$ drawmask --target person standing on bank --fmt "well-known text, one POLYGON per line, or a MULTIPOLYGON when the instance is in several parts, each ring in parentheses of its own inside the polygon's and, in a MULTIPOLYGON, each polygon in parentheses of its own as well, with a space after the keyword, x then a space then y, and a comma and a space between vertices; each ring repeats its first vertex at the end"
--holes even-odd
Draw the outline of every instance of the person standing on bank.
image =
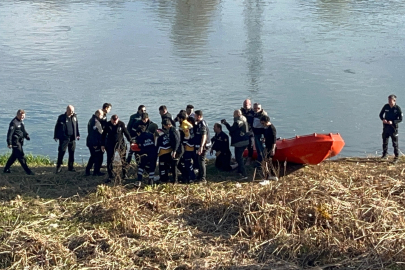
POLYGON ((267 114, 262 108, 261 104, 257 103, 254 103, 253 108, 253 109, 255 113, 253 119, 252 129, 254 134, 255 144, 256 149, 257 153, 257 162, 255 162, 255 167, 259 167, 261 166, 261 162, 263 158, 262 153, 264 149, 261 139, 264 133, 264 127, 261 123, 260 120, 263 115, 267 115, 267 114))
POLYGON ((116 114, 111 116, 111 118, 104 129, 102 134, 101 145, 102 152, 107 151, 107 167, 109 178, 106 182, 111 182, 115 177, 113 170, 113 164, 115 152, 118 151, 121 160, 123 177, 124 179, 128 178, 127 173, 127 165, 125 156, 126 154, 126 144, 124 140, 124 135, 129 142, 132 142, 130 135, 123 122, 119 120, 118 114, 117 116, 116 114))
POLYGON ((254 143, 254 136, 252 128, 253 124, 254 115, 255 113, 253 109, 252 108, 251 100, 250 99, 246 99, 243 103, 243 107, 240 109, 242 113, 243 116, 246 117, 249 129, 249 136, 248 155, 248 159, 246 163, 246 165, 250 165, 252 161, 253 152, 254 148, 253 149, 254 143))
POLYGON ((398 124, 402 121, 403 115, 400 107, 396 103, 396 96, 391 94, 388 98, 388 103, 384 105, 379 115, 379 116, 383 123, 383 133, 382 131, 383 146, 382 144, 383 149, 382 158, 386 158, 388 153, 388 141, 391 136, 392 143, 394 150, 395 157, 393 162, 396 163, 399 157, 398 138, 398 124))
POLYGON ((28 175, 35 175, 28 167, 26 161, 25 155, 23 151, 23 147, 24 139, 30 140, 29 134, 26 132, 25 127, 23 121, 25 118, 25 111, 20 108, 17 112, 16 116, 10 123, 7 135, 7 142, 8 148, 12 149, 12 153, 7 162, 4 168, 4 173, 11 173, 10 168, 17 158, 18 160, 25 171, 28 175))
POLYGON ((238 166, 239 165, 231 165, 231 153, 229 143, 229 136, 222 131, 222 125, 218 123, 214 123, 214 131, 215 135, 211 138, 212 145, 210 153, 212 155, 214 150, 215 151, 217 152, 215 154, 216 158, 215 163, 215 167, 219 169, 220 170, 226 171, 230 171, 238 166))
POLYGON ((154 135, 146 131, 146 127, 142 125, 137 128, 137 133, 136 142, 140 149, 140 162, 138 166, 138 171, 137 173, 138 177, 138 181, 142 181, 144 171, 147 165, 149 165, 148 171, 149 175, 149 179, 148 184, 153 186, 154 182, 154 178, 157 158, 157 151, 154 140, 154 135))
POLYGON ((55 126, 54 133, 54 139, 57 143, 59 140, 58 155, 56 173, 61 173, 61 166, 63 163, 63 158, 65 153, 67 149, 69 154, 68 165, 68 171, 76 171, 74 167, 74 156, 76 141, 80 139, 80 135, 79 130, 77 117, 74 112, 74 108, 72 105, 68 105, 65 113, 59 116, 55 126))
POLYGON ((94 164, 94 168, 93 175, 96 176, 101 176, 105 174, 101 173, 100 170, 102 164, 103 158, 103 153, 101 149, 101 140, 103 129, 100 121, 103 117, 103 110, 97 110, 88 123, 87 130, 88 128, 88 134, 86 144, 90 151, 90 157, 88 163, 86 167, 86 175, 90 175, 90 171, 94 164))
POLYGON ((182 167, 182 174, 183 182, 190 183, 194 182, 195 178, 194 168, 192 162, 195 155, 194 148, 194 133, 193 124, 187 121, 187 112, 183 112, 178 114, 177 118, 179 121, 179 129, 181 141, 183 145, 184 149, 184 153, 182 157, 180 162, 184 162, 184 167, 182 167))
POLYGON ((171 122, 173 127, 177 127, 176 126, 175 122, 172 116, 168 111, 166 106, 164 105, 163 105, 159 107, 159 114, 161 115, 162 123, 166 117, 167 118, 170 119, 171 122))
POLYGON ((163 120, 162 124, 166 132, 168 133, 169 137, 170 145, 172 150, 171 155, 171 163, 170 165, 173 178, 173 183, 178 183, 178 167, 180 160, 184 153, 184 148, 182 142, 181 144, 180 134, 178 130, 172 126, 170 119, 165 118, 167 119, 163 120))
MULTIPOLYGON (((265 156, 265 160, 269 160, 271 162, 272 157, 275 155, 276 148, 276 144, 277 136, 276 129, 272 123, 270 121, 270 117, 266 115, 265 115, 261 117, 260 121, 261 123, 264 127, 264 136, 263 140, 265 144, 265 148, 264 152, 265 156)), ((266 180, 278 180, 277 176, 273 176, 267 175, 266 180)), ((270 168, 270 174, 273 172, 270 168)), ((269 167, 273 168, 272 166, 269 167)))
POLYGON ((242 180, 247 179, 247 175, 244 163, 243 157, 243 153, 246 148, 249 144, 249 137, 248 132, 249 130, 247 121, 240 110, 234 110, 234 122, 232 126, 224 119, 220 121, 226 126, 229 131, 231 139, 231 146, 234 146, 235 152, 235 158, 238 164, 238 171, 242 176, 242 180))
POLYGON ((211 141, 209 133, 209 129, 207 124, 203 117, 203 113, 200 109, 195 112, 195 121, 196 119, 194 130, 194 137, 195 145, 194 145, 196 153, 196 158, 198 166, 198 176, 197 180, 202 182, 202 183, 206 182, 206 167, 205 160, 207 151, 211 146, 211 141))
MULTIPOLYGON (((136 113, 131 115, 128 123, 127 128, 131 134, 130 127, 131 127, 138 121, 142 119, 142 115, 145 113, 146 113, 146 107, 143 105, 139 105, 136 113)), ((136 128, 134 129, 135 133, 136 133, 136 128)))

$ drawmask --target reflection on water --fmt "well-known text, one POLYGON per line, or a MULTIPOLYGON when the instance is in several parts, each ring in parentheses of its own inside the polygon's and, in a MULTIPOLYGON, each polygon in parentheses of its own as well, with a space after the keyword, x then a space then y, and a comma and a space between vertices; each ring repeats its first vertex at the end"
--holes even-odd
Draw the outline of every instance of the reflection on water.
POLYGON ((261 80, 263 65, 263 54, 262 50, 263 44, 261 35, 264 21, 263 15, 264 9, 263 7, 265 3, 261 0, 245 0, 244 3, 245 7, 244 12, 244 17, 246 36, 246 44, 245 55, 247 59, 247 63, 249 86, 249 91, 258 91, 261 80))
MULTIPOLYGON (((405 74, 405 27, 405 1, 295 0, 275 1, 253 0, 236 1, 230 0, 175 0, 171 1, 121 0, 38 0, 26 1, 6 0, 0 2, 0 135, 5 136, 9 122, 20 107, 27 110, 26 126, 33 140, 26 145, 26 151, 55 157, 57 145, 52 141, 52 132, 57 116, 63 112, 67 104, 75 105, 83 138, 86 136, 86 124, 93 112, 105 102, 113 103, 112 113, 118 114, 125 123, 139 104, 146 104, 152 120, 159 122, 157 108, 164 103, 173 115, 190 103, 203 110, 210 127, 220 119, 232 117, 233 110, 239 107, 247 96, 261 103, 270 114, 280 136, 285 137, 316 132, 340 132, 347 143, 342 155, 367 155, 380 151, 380 124, 378 113, 390 93, 397 93, 400 106, 405 74)), ((78 157, 87 158, 88 151, 83 140, 77 146, 78 157)), ((8 151, 4 144, 0 144, 0 151, 8 151)), ((404 142, 405 136, 400 136, 400 146, 404 142)))

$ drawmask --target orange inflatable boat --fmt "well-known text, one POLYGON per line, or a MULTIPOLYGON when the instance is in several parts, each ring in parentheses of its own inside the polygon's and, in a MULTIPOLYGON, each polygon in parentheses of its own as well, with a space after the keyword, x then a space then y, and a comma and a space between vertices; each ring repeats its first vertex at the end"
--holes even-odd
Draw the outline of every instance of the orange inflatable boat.
MULTIPOLYGON (((319 134, 313 134, 293 137, 293 138, 277 140, 276 145, 276 152, 273 159, 282 162, 286 161, 289 162, 301 164, 310 164, 314 165, 319 163, 328 158, 338 155, 345 145, 344 141, 339 133, 319 134)), ((253 156, 253 160, 257 158, 257 154, 255 149, 253 156)), ((244 157, 247 157, 248 153, 247 148, 244 153, 244 157)))

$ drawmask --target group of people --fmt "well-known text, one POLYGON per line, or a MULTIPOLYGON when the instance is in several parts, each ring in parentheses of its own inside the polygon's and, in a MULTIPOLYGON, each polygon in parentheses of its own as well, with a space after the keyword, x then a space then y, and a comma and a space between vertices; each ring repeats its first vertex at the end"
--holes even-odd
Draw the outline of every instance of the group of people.
MULTIPOLYGON (((170 172, 172 176, 172 182, 177 182, 180 170, 184 182, 206 181, 206 167, 205 162, 207 153, 215 154, 216 158, 215 165, 219 170, 230 171, 236 169, 241 175, 241 179, 247 179, 245 164, 251 164, 254 148, 257 153, 257 160, 253 165, 260 167, 263 159, 270 159, 274 156, 276 149, 276 130, 269 117, 258 102, 254 104, 248 99, 243 102, 242 108, 234 111, 232 125, 223 119, 213 127, 214 137, 210 138, 210 132, 201 110, 194 111, 194 105, 187 105, 186 109, 179 112, 175 118, 169 113, 167 107, 163 105, 158 108, 161 116, 161 127, 151 121, 144 105, 140 105, 136 113, 130 116, 129 122, 126 126, 115 113, 107 120, 107 114, 111 111, 112 105, 108 103, 103 104, 102 109, 97 110, 88 122, 87 126, 88 132, 86 144, 90 152, 90 157, 85 170, 86 175, 90 175, 99 176, 105 175, 101 171, 104 153, 107 152, 107 160, 108 182, 116 177, 116 171, 113 167, 113 161, 117 151, 122 163, 121 169, 123 178, 127 178, 128 167, 135 155, 137 166, 137 177, 140 182, 145 171, 149 176, 149 184, 154 184, 156 164, 158 160, 159 174, 159 181, 168 183, 170 172), (234 157, 237 163, 232 165, 229 141, 234 148, 234 157), (248 153, 246 163, 242 155, 246 149, 248 153), (223 130, 223 125, 228 129, 229 137, 223 130), (130 148, 127 154, 127 145, 125 138, 130 144, 130 148)), ((74 156, 76 141, 80 139, 79 125, 73 106, 68 105, 64 114, 59 115, 54 130, 54 139, 59 143, 56 173, 60 173, 62 169, 63 159, 67 149, 69 155, 67 167, 69 171, 75 171, 74 164, 74 156)), ((18 159, 21 165, 28 175, 35 175, 27 165, 23 149, 24 139, 31 140, 24 126, 25 110, 19 109, 14 119, 10 122, 7 138, 7 146, 12 149, 12 153, 4 168, 4 173, 10 173, 10 166, 18 159)), ((396 95, 389 95, 387 104, 382 108, 379 116, 383 123, 383 159, 388 155, 388 140, 391 136, 395 157, 394 162, 398 160, 399 153, 398 144, 398 125, 402 120, 402 111, 396 103, 396 95)))

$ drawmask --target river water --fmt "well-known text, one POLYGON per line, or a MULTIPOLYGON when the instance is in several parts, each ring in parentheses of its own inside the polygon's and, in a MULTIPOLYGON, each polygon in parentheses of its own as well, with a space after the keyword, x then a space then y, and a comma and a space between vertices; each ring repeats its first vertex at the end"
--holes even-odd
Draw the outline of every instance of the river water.
MULTIPOLYGON (((57 144, 53 140, 53 129, 58 115, 63 113, 68 104, 73 104, 78 115, 82 139, 77 146, 77 161, 86 160, 89 154, 84 142, 87 134, 86 125, 93 112, 105 102, 114 104, 110 114, 118 114, 125 123, 140 104, 145 104, 152 120, 159 122, 158 106, 165 104, 173 115, 190 103, 202 110, 210 127, 218 120, 225 118, 232 122, 233 109, 240 108, 244 99, 249 98, 260 103, 269 114, 280 138, 313 133, 340 132, 347 143, 340 156, 364 156, 380 154, 382 125, 378 115, 389 94, 394 93, 398 96, 398 104, 405 109, 405 1, 349 0, 243 0, 140 0, 136 1, 114 0, 1 0, 0 5, 0 133, 3 137, 0 152, 7 152, 6 137, 8 124, 20 107, 27 111, 25 123, 32 140, 26 143, 25 151, 57 158, 57 144)), ((405 135, 400 134, 400 147, 405 145, 405 135)), ((403 123, 399 131, 405 130, 403 123)))

